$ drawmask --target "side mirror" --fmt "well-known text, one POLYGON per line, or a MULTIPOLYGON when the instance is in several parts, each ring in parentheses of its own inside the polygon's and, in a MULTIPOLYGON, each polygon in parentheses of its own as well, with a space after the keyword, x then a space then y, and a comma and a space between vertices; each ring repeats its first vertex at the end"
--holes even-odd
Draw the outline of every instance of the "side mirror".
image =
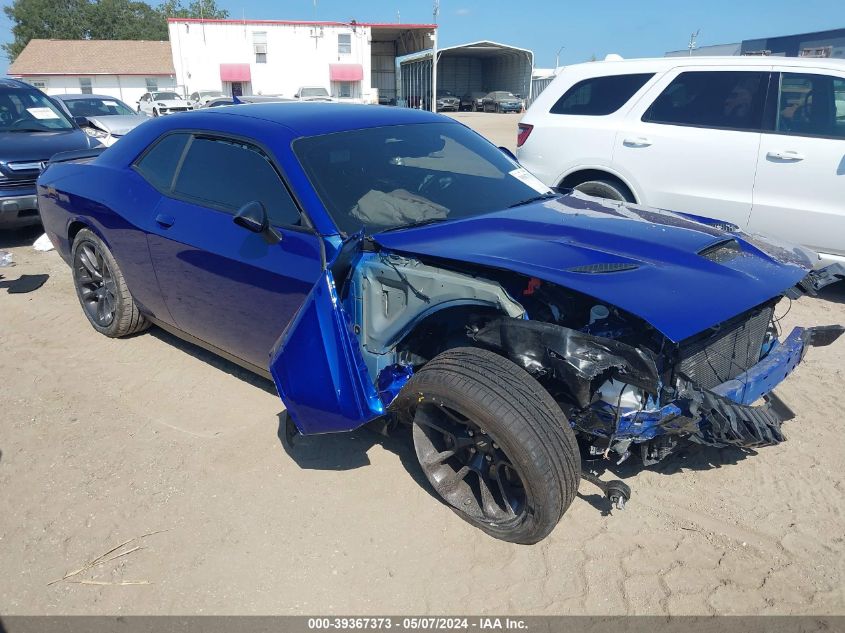
POLYGON ((499 146, 499 150, 514 161, 518 163, 518 159, 517 158, 511 150, 503 146, 499 146))
POLYGON ((89 121, 88 121, 87 117, 81 116, 74 116, 73 118, 75 123, 80 127, 85 127, 89 125, 89 121))
POLYGON ((269 243, 277 243, 281 241, 282 237, 270 224, 264 205, 258 201, 251 201, 242 206, 234 217, 233 220, 235 224, 253 233, 263 234, 269 243))

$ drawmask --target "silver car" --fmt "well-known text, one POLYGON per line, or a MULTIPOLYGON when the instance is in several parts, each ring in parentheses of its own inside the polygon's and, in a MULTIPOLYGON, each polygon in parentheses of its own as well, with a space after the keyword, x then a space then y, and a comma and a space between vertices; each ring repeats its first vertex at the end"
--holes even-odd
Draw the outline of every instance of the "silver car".
POLYGON ((133 111, 127 104, 111 96, 90 94, 62 94, 53 96, 65 110, 88 135, 94 137, 106 146, 110 146, 135 127, 147 120, 147 118, 133 111))

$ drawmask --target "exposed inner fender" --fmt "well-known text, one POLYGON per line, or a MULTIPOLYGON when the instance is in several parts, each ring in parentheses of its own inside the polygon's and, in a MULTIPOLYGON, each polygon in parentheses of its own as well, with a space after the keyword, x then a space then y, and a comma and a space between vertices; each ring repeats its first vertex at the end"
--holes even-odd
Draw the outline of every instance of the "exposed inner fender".
POLYGON ((493 308, 518 320, 525 314, 525 309, 508 294, 497 282, 425 264, 417 259, 383 251, 378 253, 364 253, 354 267, 350 279, 350 286, 346 301, 371 376, 378 376, 382 369, 396 362, 396 344, 419 323, 432 314, 448 308, 464 305, 475 305, 493 308))
POLYGON ((575 403, 582 408, 590 405, 593 395, 592 381, 600 376, 604 379, 615 378, 625 383, 639 387, 653 395, 658 395, 660 387, 659 373, 654 359, 650 352, 606 338, 595 336, 550 323, 502 317, 492 321, 471 336, 475 341, 502 353, 535 376, 549 375, 563 383, 570 393, 575 403))

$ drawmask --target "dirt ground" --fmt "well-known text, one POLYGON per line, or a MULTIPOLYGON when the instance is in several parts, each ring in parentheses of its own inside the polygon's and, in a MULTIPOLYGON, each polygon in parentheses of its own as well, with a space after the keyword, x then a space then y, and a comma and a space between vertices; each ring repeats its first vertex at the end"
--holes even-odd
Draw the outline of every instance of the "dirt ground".
MULTIPOLYGON (((754 452, 703 450, 680 455, 650 471, 626 464, 619 472, 635 491, 627 510, 608 514, 597 489, 586 483, 555 532, 538 546, 518 546, 496 541, 465 524, 431 495, 404 436, 385 439, 370 432, 309 438, 288 450, 280 439, 280 402, 271 384, 156 329, 128 339, 113 341, 97 334, 85 320, 71 285, 70 272, 55 252, 37 253, 29 246, 39 233, 0 234, 0 247, 12 251, 17 266, 0 269, 0 571, 1 614, 646 614, 845 614, 845 442, 842 431, 845 341, 812 352, 778 393, 799 415, 785 426, 788 442, 754 452), (8 294, 8 287, 23 274, 49 274, 46 285, 29 294, 8 294), (129 539, 136 539, 87 566, 129 539)), ((845 323, 845 283, 816 298, 797 301, 783 321, 787 325, 845 323)), ((513 145, 517 116, 458 115, 498 142, 513 145)))

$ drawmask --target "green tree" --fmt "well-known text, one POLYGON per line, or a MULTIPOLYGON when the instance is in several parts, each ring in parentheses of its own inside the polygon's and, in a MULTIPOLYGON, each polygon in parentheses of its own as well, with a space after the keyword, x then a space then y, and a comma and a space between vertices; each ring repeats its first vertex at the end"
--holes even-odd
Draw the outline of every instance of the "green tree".
POLYGON ((142 0, 15 0, 9 5, 4 7, 3 11, 13 24, 12 31, 13 41, 1 46, 11 62, 17 57, 31 39, 117 39, 140 40, 167 40, 168 36, 166 19, 170 17, 215 19, 228 17, 229 12, 216 6, 216 0, 192 0, 186 7, 181 4, 181 0, 164 0, 158 7, 153 7, 142 0))
POLYGON ((181 4, 181 0, 164 0, 159 7, 159 11, 167 18, 194 18, 217 19, 224 19, 229 17, 229 12, 218 7, 215 0, 192 0, 186 8, 181 4))
POLYGON ((88 25, 87 0, 15 0, 12 4, 4 7, 3 11, 13 24, 12 29, 13 41, 2 45, 3 49, 12 62, 32 38, 84 39, 88 37, 88 25))

